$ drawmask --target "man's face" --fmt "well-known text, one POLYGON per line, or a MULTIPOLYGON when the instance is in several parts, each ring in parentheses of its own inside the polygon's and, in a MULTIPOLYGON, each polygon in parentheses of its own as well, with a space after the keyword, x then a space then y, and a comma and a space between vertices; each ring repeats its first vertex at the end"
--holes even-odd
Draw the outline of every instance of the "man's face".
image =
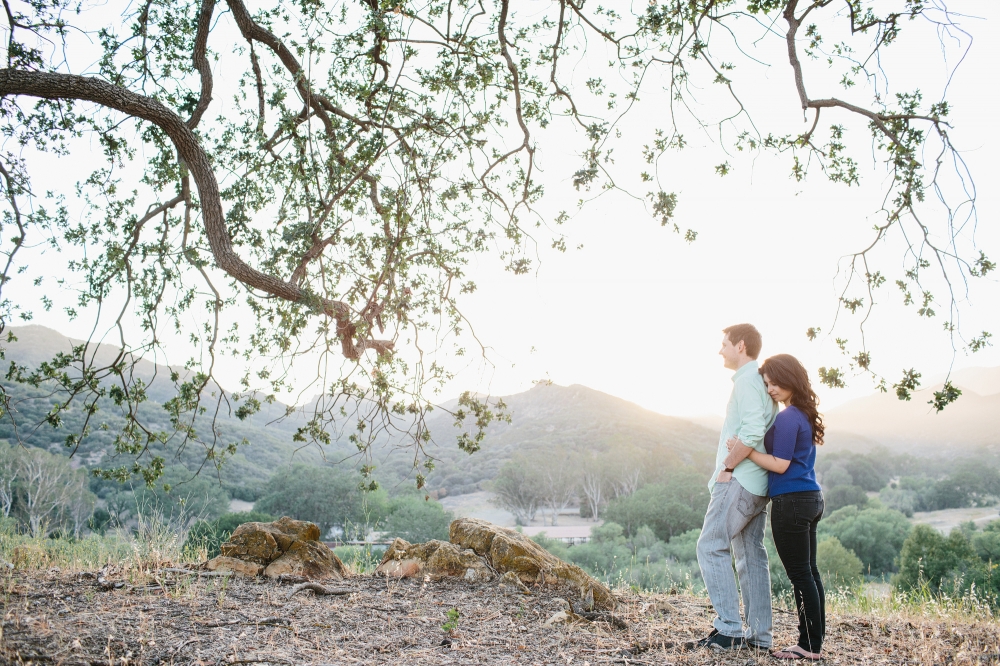
POLYGON ((740 356, 740 352, 743 347, 743 342, 741 341, 735 345, 729 340, 728 335, 724 335, 719 353, 724 358, 724 367, 728 369, 734 370, 738 369, 738 363, 740 356))

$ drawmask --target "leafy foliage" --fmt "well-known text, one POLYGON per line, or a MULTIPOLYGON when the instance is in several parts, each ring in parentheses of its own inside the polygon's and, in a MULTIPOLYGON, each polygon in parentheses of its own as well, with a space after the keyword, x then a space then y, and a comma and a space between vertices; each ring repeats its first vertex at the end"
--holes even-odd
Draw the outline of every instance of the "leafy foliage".
POLYGON ((847 506, 829 514, 819 524, 818 531, 820 535, 836 537, 845 548, 852 551, 860 559, 864 566, 864 574, 877 575, 896 571, 897 558, 911 529, 911 525, 904 515, 897 511, 881 508, 860 509, 855 506, 847 506))
POLYGON ((378 530, 390 538, 401 538, 412 543, 419 543, 434 539, 446 541, 449 539, 449 527, 455 516, 443 509, 440 503, 409 495, 405 495, 389 501, 387 514, 378 530))
POLYGON ((681 471, 668 482, 645 485, 630 496, 613 499, 604 512, 605 519, 620 524, 628 537, 634 536, 641 527, 648 527, 661 541, 669 541, 675 536, 700 527, 703 522, 709 499, 709 493, 701 476, 681 471))
MULTIPOLYGON (((7 259, 0 275, 0 324, 31 320, 38 306, 80 330, 113 332, 124 352, 111 359, 96 359, 92 339, 35 367, 11 366, 0 396, 4 420, 20 421, 10 404, 28 387, 56 397, 37 423, 59 428, 78 413, 63 442, 73 450, 105 431, 121 461, 98 469, 109 478, 155 483, 173 455, 196 451, 208 467, 222 468, 247 442, 218 436, 214 421, 220 413, 246 420, 296 386, 297 363, 318 369, 310 388, 321 395, 295 432, 298 442, 327 446, 342 434, 364 457, 363 478, 373 488, 371 446, 390 433, 405 433, 417 475, 434 465, 426 453, 434 390, 452 377, 455 360, 467 354, 459 295, 477 288, 466 272, 474 256, 491 253, 513 274, 530 273, 538 236, 551 234, 553 248, 566 248, 564 235, 549 230, 569 216, 547 213, 535 155, 544 130, 555 125, 579 130, 578 164, 562 167, 580 192, 628 189, 663 225, 693 242, 698 232, 680 226, 680 198, 659 182, 658 161, 688 144, 682 131, 696 91, 718 89, 720 117, 692 119, 693 128, 715 124, 737 150, 787 153, 792 177, 803 181, 811 172, 851 187, 863 176, 852 150, 873 151, 887 174, 884 211, 871 246, 897 232, 907 245, 897 284, 920 318, 946 313, 948 335, 957 336, 957 295, 936 296, 927 283, 936 269, 947 286, 988 274, 996 265, 958 231, 973 228, 965 166, 950 144, 948 99, 927 102, 918 90, 887 95, 884 67, 900 34, 926 24, 905 20, 924 16, 943 34, 961 34, 948 13, 911 1, 896 13, 787 0, 656 2, 628 11, 561 1, 525 13, 507 0, 478 3, 266 3, 252 12, 242 0, 110 4, 56 0, 9 6, 8 58, 0 74, 0 114, 11 151, 0 156, 0 187, 4 195, 0 250, 7 259), (718 53, 760 37, 742 24, 776 25, 762 39, 784 40, 801 107, 813 120, 808 132, 762 132, 737 93, 740 82, 754 82, 750 56, 726 63, 718 53), (170 376, 172 395, 150 410, 150 385, 133 372, 140 357, 163 353, 172 341, 186 359, 170 376), (847 89, 863 78, 874 83, 860 103, 805 94, 818 69, 829 68, 847 89), (622 119, 652 87, 663 87, 670 102, 661 127, 630 127, 622 119), (246 367, 239 387, 222 390, 214 376, 224 356, 235 356, 246 367), (50 180, 43 167, 50 159, 86 155, 85 168, 50 180), (622 134, 641 141, 650 133, 637 159, 619 158, 622 134), (948 209, 922 216, 928 193, 948 209), (591 74, 582 86, 572 81, 580 61, 591 74), (823 36, 839 29, 846 38, 828 46, 823 36), (52 279, 53 256, 67 272, 52 279)), ((866 317, 886 277, 872 268, 867 248, 851 257, 841 301, 850 316, 866 317)), ((459 448, 475 452, 489 423, 505 414, 500 404, 467 393, 461 406, 459 448)), ((872 354, 842 345, 860 370, 875 374, 872 354)), ((947 388, 931 401, 938 410, 959 397, 947 388)), ((823 381, 842 385, 844 372, 827 367, 823 381)), ((985 333, 966 346, 981 349, 985 333)))
POLYGON ((247 512, 227 513, 220 516, 213 521, 199 520, 191 526, 183 546, 183 551, 193 555, 204 549, 209 559, 220 555, 220 545, 228 540, 237 527, 248 522, 269 522, 274 520, 273 516, 257 511, 249 511, 247 512))
POLYGON ((254 506, 255 510, 277 516, 287 516, 316 523, 324 536, 332 530, 343 533, 346 538, 363 537, 385 512, 386 497, 382 491, 364 492, 360 489, 361 479, 358 475, 337 467, 294 464, 276 471, 264 488, 263 496, 254 506))

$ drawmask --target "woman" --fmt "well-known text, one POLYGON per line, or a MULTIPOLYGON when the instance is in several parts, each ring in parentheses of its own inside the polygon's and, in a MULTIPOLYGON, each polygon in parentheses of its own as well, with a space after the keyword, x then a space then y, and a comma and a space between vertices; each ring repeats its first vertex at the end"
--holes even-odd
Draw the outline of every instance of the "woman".
POLYGON ((815 477, 816 445, 823 444, 824 426, 817 409, 818 399, 811 387, 806 369, 792 355, 780 354, 766 360, 759 369, 770 397, 785 406, 765 436, 764 443, 767 453, 762 453, 746 446, 735 437, 729 441, 730 453, 724 465, 730 469, 746 457, 769 472, 769 495, 771 499, 771 526, 777 552, 792 584, 799 620, 799 638, 797 644, 773 653, 775 658, 819 660, 825 632, 825 602, 824 589, 816 562, 817 525, 824 512, 824 498, 815 477))

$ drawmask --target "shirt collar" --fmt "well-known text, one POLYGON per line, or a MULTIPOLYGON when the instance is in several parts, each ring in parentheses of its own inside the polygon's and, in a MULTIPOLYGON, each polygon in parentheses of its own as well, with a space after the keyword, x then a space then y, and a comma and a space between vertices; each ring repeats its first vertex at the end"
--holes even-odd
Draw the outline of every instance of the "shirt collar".
POLYGON ((752 360, 736 371, 732 377, 732 381, 734 382, 743 375, 753 373, 757 373, 759 368, 758 362, 756 360, 752 360))

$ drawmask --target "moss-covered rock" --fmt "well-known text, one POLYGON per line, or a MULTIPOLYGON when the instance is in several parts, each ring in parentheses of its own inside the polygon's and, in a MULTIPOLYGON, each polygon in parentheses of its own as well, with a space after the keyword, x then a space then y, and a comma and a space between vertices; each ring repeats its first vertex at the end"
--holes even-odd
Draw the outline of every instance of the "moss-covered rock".
POLYGON ((412 544, 397 537, 386 552, 376 572, 380 574, 401 577, 428 576, 434 580, 446 577, 461 577, 472 582, 484 581, 492 578, 493 574, 482 558, 470 549, 462 549, 449 542, 434 540, 418 544, 412 544))
POLYGON ((277 577, 283 574, 302 576, 312 579, 327 579, 342 580, 348 573, 346 567, 331 549, 319 541, 320 531, 314 523, 283 517, 271 523, 259 522, 244 523, 235 529, 228 541, 220 546, 221 555, 209 562, 208 566, 250 575, 258 575, 262 572, 268 577, 277 577), (233 561, 246 563, 239 571, 233 561))
POLYGON ((615 608, 616 602, 610 590, 577 566, 563 561, 549 553, 521 533, 477 519, 462 518, 450 523, 450 540, 452 544, 472 550, 485 559, 488 565, 495 571, 502 574, 513 572, 523 583, 565 586, 579 591, 582 597, 588 599, 593 598, 594 609, 611 610, 615 608))
POLYGON ((263 570, 263 566, 257 563, 220 555, 208 561, 205 567, 211 571, 226 571, 249 577, 254 577, 260 575, 263 570))

